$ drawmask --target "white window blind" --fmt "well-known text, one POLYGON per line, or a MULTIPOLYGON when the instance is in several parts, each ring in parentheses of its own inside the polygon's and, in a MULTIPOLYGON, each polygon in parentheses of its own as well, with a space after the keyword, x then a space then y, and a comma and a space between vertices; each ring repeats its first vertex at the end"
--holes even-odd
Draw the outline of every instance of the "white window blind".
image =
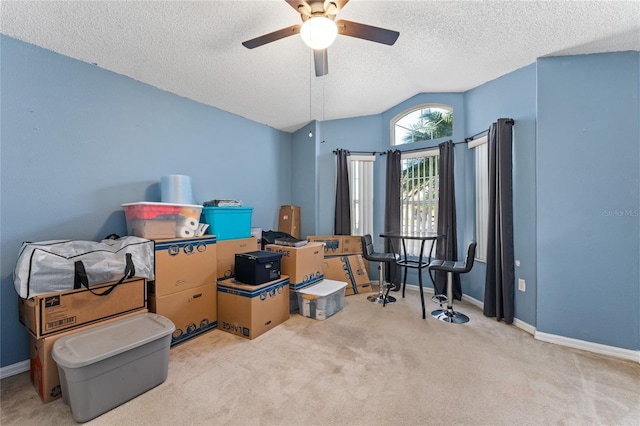
POLYGON ((475 150, 475 182, 476 198, 475 202, 476 218, 476 237, 477 247, 475 256, 477 260, 486 261, 487 240, 488 220, 488 153, 487 135, 480 138, 469 143, 469 148, 475 150))
POLYGON ((375 155, 349 155, 349 175, 351 206, 351 235, 358 235, 373 234, 373 168, 375 160, 375 155))
MULTIPOLYGON (((401 233, 408 235, 419 235, 429 232, 437 232, 437 225, 439 190, 439 149, 424 151, 403 153, 401 161, 401 233)), ((418 256, 420 251, 420 240, 406 240, 407 255, 418 256)), ((428 242, 425 246, 425 250, 431 249, 428 242)))

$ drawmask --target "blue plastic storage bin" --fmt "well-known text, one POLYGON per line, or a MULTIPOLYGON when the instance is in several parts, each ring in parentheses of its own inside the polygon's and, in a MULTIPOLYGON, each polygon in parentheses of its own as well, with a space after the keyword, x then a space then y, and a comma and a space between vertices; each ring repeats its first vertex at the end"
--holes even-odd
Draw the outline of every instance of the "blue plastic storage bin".
POLYGON ((251 223, 253 207, 247 207, 223 206, 219 207, 209 206, 203 207, 204 222, 210 225, 207 230, 208 234, 216 235, 216 240, 225 240, 247 238, 251 237, 251 223))

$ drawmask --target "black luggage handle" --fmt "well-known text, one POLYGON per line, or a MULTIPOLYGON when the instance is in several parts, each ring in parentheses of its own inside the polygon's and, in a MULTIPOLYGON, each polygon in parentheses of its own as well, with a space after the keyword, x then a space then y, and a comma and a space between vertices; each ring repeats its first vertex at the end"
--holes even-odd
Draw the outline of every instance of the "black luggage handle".
POLYGON ((84 287, 96 296, 104 296, 108 295, 120 284, 126 279, 131 278, 135 276, 135 267, 130 253, 126 253, 126 262, 124 274, 120 280, 101 293, 96 292, 90 288, 87 274, 83 262, 79 261, 74 262, 74 289, 79 289, 84 287))

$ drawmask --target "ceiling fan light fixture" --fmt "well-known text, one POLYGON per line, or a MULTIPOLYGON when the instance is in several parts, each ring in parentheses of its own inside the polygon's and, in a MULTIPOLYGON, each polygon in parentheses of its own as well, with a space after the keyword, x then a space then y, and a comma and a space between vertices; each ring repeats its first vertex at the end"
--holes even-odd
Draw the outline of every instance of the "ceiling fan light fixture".
POLYGON ((313 16, 304 22, 300 30, 301 39, 311 48, 315 50, 320 50, 325 49, 331 45, 336 38, 338 33, 337 27, 334 21, 324 16, 313 16))

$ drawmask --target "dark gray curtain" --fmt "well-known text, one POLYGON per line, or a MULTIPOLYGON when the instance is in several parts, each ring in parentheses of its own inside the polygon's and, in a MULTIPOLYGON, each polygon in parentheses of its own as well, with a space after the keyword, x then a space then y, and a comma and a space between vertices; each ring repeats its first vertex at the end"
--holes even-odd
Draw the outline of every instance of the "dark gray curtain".
POLYGON ((502 118, 491 125, 488 135, 489 169, 489 192, 487 254, 485 292, 483 312, 485 316, 494 317, 499 321, 503 320, 508 324, 512 324, 514 315, 514 262, 513 239, 512 168, 512 120, 502 118))
POLYGON ((348 168, 348 160, 349 150, 338 149, 336 153, 337 159, 337 168, 336 191, 335 208, 334 231, 334 235, 350 235, 351 231, 350 200, 348 168))
MULTIPOLYGON (((400 217, 401 205, 400 201, 401 185, 401 152, 398 150, 387 150, 385 200, 385 210, 384 233, 400 233, 400 217)), ((393 290, 396 291, 400 289, 400 278, 399 269, 395 264, 387 263, 385 273, 388 282, 394 284, 393 290)), ((385 237, 385 252, 389 253, 394 251, 399 252, 399 241, 394 241, 385 237)))
MULTIPOLYGON (((439 144, 439 191, 438 214, 438 223, 437 230, 438 234, 445 234, 445 238, 437 240, 436 253, 437 259, 458 261, 457 244, 456 219, 455 186, 454 177, 454 146, 453 142, 449 141, 439 144)), ((435 287, 436 294, 446 294, 446 289, 447 283, 446 272, 440 271, 436 271, 435 280, 435 287)), ((462 296, 459 274, 453 274, 453 293, 454 299, 460 300, 462 296)))

